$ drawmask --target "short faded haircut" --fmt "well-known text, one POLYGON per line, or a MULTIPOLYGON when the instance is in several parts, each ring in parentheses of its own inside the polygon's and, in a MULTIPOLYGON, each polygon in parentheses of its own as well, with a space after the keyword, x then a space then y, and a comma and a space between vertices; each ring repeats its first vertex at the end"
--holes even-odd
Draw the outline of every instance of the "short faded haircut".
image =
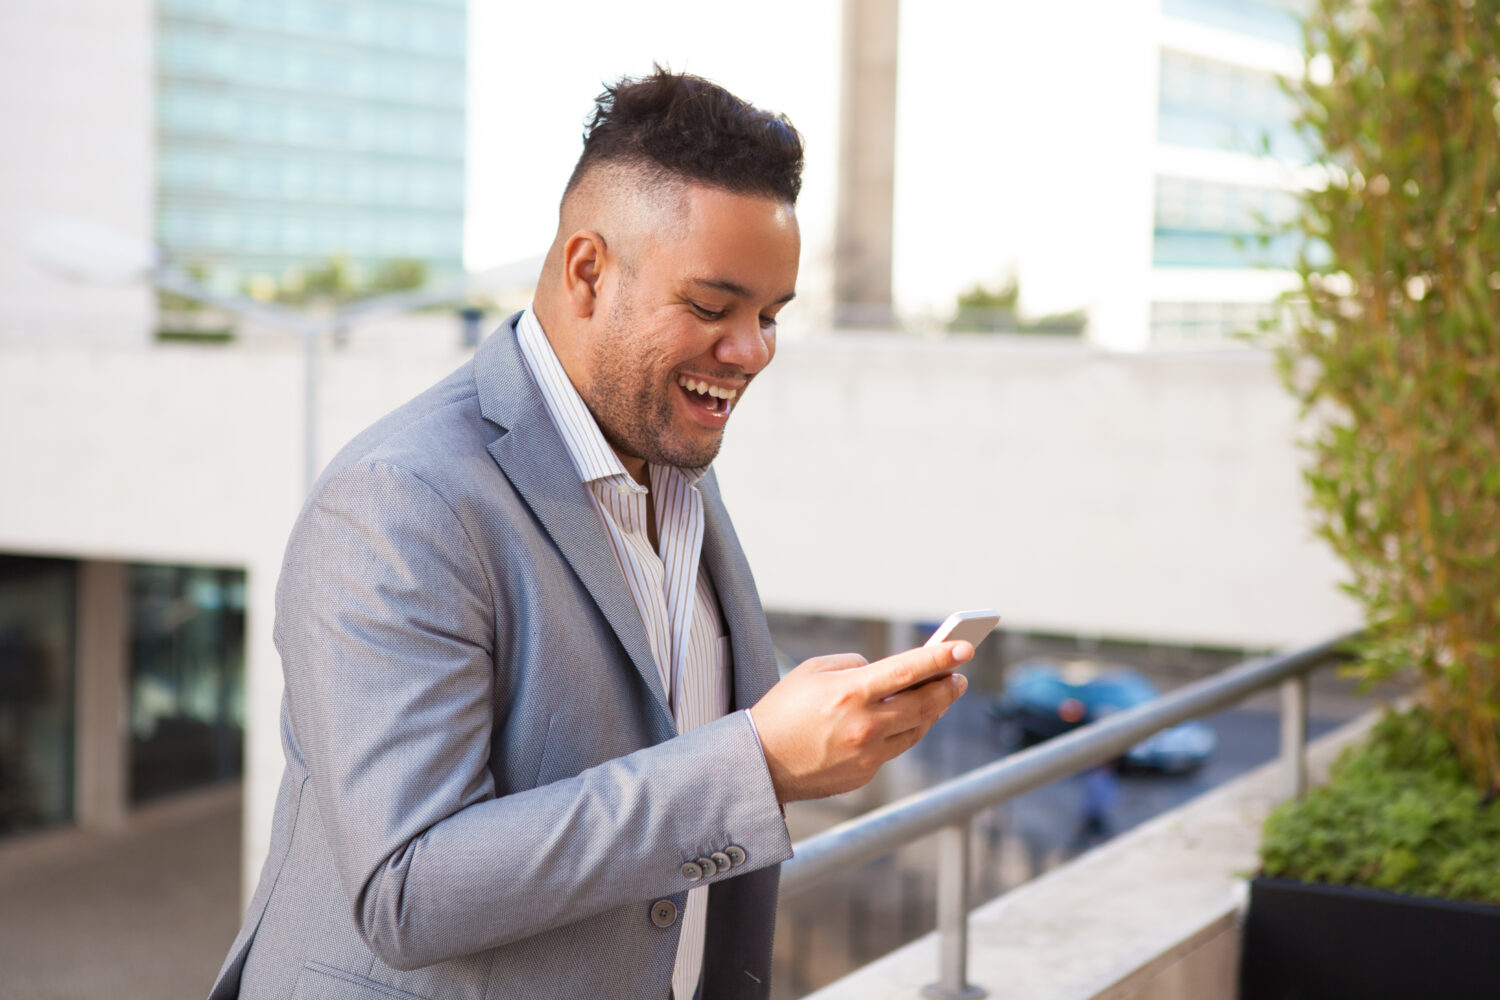
POLYGON ((803 162, 803 139, 785 115, 758 109, 716 84, 696 75, 672 73, 656 65, 649 76, 623 78, 600 93, 584 134, 584 148, 564 192, 565 199, 595 167, 606 165, 625 167, 641 173, 643 180, 663 182, 686 180, 736 193, 769 197, 795 204, 800 191, 803 162))

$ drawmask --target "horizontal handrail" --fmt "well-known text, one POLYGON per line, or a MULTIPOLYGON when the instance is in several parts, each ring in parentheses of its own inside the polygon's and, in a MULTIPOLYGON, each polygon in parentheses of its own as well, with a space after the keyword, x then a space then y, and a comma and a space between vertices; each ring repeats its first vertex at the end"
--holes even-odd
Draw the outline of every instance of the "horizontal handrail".
POLYGON ((1153 733, 1185 721, 1222 709, 1286 680, 1300 677, 1329 662, 1346 658, 1345 648, 1356 633, 1347 633, 1294 652, 1248 662, 1187 685, 1140 706, 1110 716, 877 809, 795 843, 793 859, 782 865, 781 890, 783 898, 794 896, 838 874, 895 851, 906 844, 951 825, 968 822, 975 814, 1053 781, 1110 761, 1153 733))

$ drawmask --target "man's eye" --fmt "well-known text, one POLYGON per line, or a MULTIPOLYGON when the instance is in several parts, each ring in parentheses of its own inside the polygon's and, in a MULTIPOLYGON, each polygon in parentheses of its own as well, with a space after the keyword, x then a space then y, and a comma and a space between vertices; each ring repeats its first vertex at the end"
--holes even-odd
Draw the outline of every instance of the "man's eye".
POLYGON ((696 303, 692 303, 692 307, 697 314, 705 320, 714 321, 722 319, 726 314, 724 310, 714 311, 706 308, 696 303))
POLYGON ((777 322, 777 318, 773 316, 760 316, 760 324, 763 329, 775 328, 777 322))

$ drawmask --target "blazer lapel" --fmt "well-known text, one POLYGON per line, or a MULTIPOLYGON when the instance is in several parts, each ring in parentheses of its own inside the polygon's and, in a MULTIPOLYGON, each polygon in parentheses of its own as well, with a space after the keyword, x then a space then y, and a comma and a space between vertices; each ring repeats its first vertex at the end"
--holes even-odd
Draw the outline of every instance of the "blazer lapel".
POLYGON ((475 356, 475 378, 482 415, 505 432, 488 446, 492 457, 544 527, 603 614, 671 724, 667 698, 640 615, 629 592, 585 486, 580 479, 527 368, 516 341, 516 313, 480 345, 475 356))
POLYGON ((703 546, 703 563, 713 582, 731 639, 734 681, 734 706, 736 710, 751 707, 778 681, 774 647, 749 567, 721 497, 715 474, 711 471, 698 482, 704 501, 705 528, 703 546))

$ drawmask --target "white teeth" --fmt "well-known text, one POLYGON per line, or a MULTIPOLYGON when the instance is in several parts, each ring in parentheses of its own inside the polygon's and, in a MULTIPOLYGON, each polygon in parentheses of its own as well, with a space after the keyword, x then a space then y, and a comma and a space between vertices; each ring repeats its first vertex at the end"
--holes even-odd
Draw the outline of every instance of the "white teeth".
POLYGON ((704 381, 699 381, 684 377, 679 377, 678 382, 684 388, 699 394, 704 394, 716 399, 733 400, 738 396, 738 389, 724 389, 710 384, 704 381))

